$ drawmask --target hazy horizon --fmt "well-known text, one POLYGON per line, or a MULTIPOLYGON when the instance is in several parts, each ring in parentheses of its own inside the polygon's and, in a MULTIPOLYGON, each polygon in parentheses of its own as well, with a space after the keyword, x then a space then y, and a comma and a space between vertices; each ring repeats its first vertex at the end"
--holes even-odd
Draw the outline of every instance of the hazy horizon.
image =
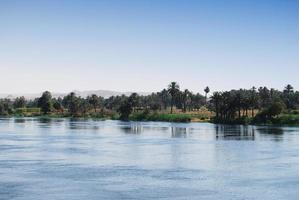
POLYGON ((0 67, 2 74, 0 81, 0 94, 37 93, 47 90, 55 92, 69 92, 75 90, 108 90, 124 92, 128 91, 147 92, 156 92, 166 87, 172 81, 177 81, 183 89, 187 88, 193 91, 203 93, 204 86, 209 86, 211 91, 266 86, 282 90, 287 83, 293 85, 295 89, 299 89, 299 81, 297 77, 299 66, 299 11, 299 1, 286 0, 260 1, 256 0, 248 1, 133 1, 107 0, 99 1, 68 1, 16 1, 0 0, 0 67))
MULTIPOLYGON (((76 89, 63 91, 47 90, 47 89, 39 91, 27 92, 0 92, 0 96, 4 97, 6 97, 2 95, 34 95, 41 94, 46 91, 48 91, 54 94, 68 94, 72 92, 88 92, 92 94, 93 91, 113 92, 118 93, 131 93, 135 92, 143 94, 148 94, 162 91, 163 89, 167 89, 167 88, 169 84, 168 84, 155 91, 149 91, 129 90, 119 90, 99 89, 90 89, 82 90, 76 89)), ((212 95, 213 92, 218 91, 222 92, 237 89, 249 89, 253 87, 246 87, 248 88, 242 87, 233 87, 235 88, 231 88, 223 89, 221 90, 216 88, 210 89, 209 95, 208 96, 212 95)), ((202 88, 198 90, 193 90, 186 88, 188 87, 183 87, 178 83, 180 87, 181 90, 188 89, 189 91, 195 93, 193 94, 199 93, 204 96, 204 89, 206 88, 202 88)), ((284 84, 282 87, 276 88, 265 85, 260 85, 262 86, 253 85, 255 86, 257 90, 259 87, 266 87, 269 89, 276 89, 280 91, 283 91, 287 85, 288 84, 284 84)), ((293 88, 298 92, 299 88, 293 88)))

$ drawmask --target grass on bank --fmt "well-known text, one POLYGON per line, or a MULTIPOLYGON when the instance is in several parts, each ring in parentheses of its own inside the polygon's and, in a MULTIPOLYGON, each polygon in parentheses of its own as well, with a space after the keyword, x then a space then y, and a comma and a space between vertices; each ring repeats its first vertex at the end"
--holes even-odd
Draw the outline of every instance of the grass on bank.
POLYGON ((142 112, 140 113, 134 113, 130 115, 129 119, 135 121, 157 121, 176 122, 182 122, 201 121, 201 122, 205 121, 209 121, 210 117, 208 115, 201 113, 176 113, 172 114, 168 113, 160 113, 156 112, 150 113, 142 112))
POLYGON ((276 125, 299 125, 299 114, 280 114, 282 115, 277 116, 279 117, 273 118, 272 123, 276 125))
MULTIPOLYGON (((210 120, 212 113, 205 110, 189 112, 185 112, 187 113, 176 111, 172 114, 165 112, 149 112, 145 111, 141 112, 135 112, 130 115, 128 120, 137 121, 155 121, 176 122, 192 122, 190 121, 199 122, 206 122, 210 120)), ((17 117, 35 117, 58 118, 82 118, 101 119, 105 119, 120 120, 118 112, 113 112, 108 110, 104 110, 96 112, 88 112, 83 115, 83 114, 75 116, 70 115, 66 109, 64 112, 53 112, 45 115, 41 113, 40 108, 19 108, 14 110, 12 114, 7 116, 8 117, 12 116, 17 117)))
MULTIPOLYGON (((177 122, 211 122, 215 123, 238 124, 252 124, 275 125, 299 125, 299 111, 294 111, 287 113, 283 113, 266 121, 259 121, 254 118, 250 117, 243 116, 239 119, 236 119, 232 121, 219 121, 213 118, 213 113, 206 110, 199 110, 201 111, 187 112, 186 113, 182 112, 176 111, 172 114, 165 112, 134 112, 129 116, 129 120, 136 121, 154 121, 177 122)), ((12 114, 7 116, 22 117, 38 117, 61 118, 67 117, 74 118, 81 118, 102 119, 106 119, 119 120, 119 113, 106 110, 97 112, 90 112, 83 115, 77 116, 70 116, 67 111, 63 112, 53 112, 49 114, 45 115, 41 114, 40 108, 19 108, 14 110, 12 114)))
POLYGON ((283 114, 279 114, 279 115, 268 119, 262 120, 258 118, 254 117, 250 117, 244 116, 238 119, 231 120, 227 121, 223 120, 218 120, 214 118, 211 119, 211 122, 215 123, 232 124, 242 124, 247 125, 245 124, 258 125, 277 125, 281 126, 286 125, 293 125, 298 126, 299 124, 299 114, 289 113, 284 113, 283 114))

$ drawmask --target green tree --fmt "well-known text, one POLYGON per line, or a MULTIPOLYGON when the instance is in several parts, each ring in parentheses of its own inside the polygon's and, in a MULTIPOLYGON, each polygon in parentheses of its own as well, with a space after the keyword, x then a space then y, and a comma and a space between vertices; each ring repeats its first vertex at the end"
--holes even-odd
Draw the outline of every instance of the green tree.
POLYGON ((288 110, 293 109, 297 106, 296 105, 294 89, 290 84, 288 84, 283 91, 283 97, 284 103, 285 103, 288 110))
POLYGON ((288 94, 290 94, 294 92, 294 90, 293 85, 292 87, 289 83, 285 88, 285 90, 284 91, 288 94))
POLYGON ((5 116, 9 114, 8 113, 6 109, 5 110, 5 106, 3 102, 4 101, 0 101, 0 114, 1 116, 5 116))
POLYGON ((129 96, 128 101, 131 105, 133 111, 135 111, 135 107, 138 107, 140 103, 140 98, 138 94, 137 93, 133 93, 129 96))
POLYGON ((266 87, 260 87, 258 90, 259 98, 260 102, 259 103, 259 108, 264 108, 271 103, 271 95, 270 90, 266 87))
POLYGON ((169 105, 170 98, 169 95, 168 91, 165 89, 162 90, 162 91, 158 93, 158 95, 160 98, 164 108, 166 110, 168 105, 169 105))
POLYGON ((180 89, 179 85, 175 82, 171 82, 168 87, 168 93, 170 94, 171 98, 171 113, 173 113, 173 107, 175 100, 175 99, 177 95, 180 90, 178 89, 180 89))
POLYGON ((254 108, 255 110, 258 106, 258 95, 256 91, 256 88, 254 87, 252 87, 250 91, 250 102, 251 112, 251 116, 254 117, 254 108))
POLYGON ((26 100, 24 96, 20 97, 18 97, 15 99, 13 104, 14 108, 24 108, 26 105, 26 100))
POLYGON ((182 100, 183 108, 183 112, 186 112, 187 108, 187 107, 190 103, 190 98, 192 94, 191 93, 188 89, 185 89, 183 93, 182 94, 182 100))
POLYGON ((40 110, 44 113, 42 114, 47 114, 51 112, 53 104, 52 106, 52 96, 50 92, 49 91, 45 91, 39 99, 38 104, 38 106, 42 109, 40 110))
POLYGON ((129 102, 129 99, 125 99, 121 104, 117 111, 118 111, 118 112, 120 115, 120 119, 123 120, 128 120, 130 115, 131 114, 133 110, 131 102, 129 102))
POLYGON ((71 92, 70 94, 64 97, 63 102, 64 106, 68 108, 68 112, 69 112, 71 116, 78 116, 80 113, 80 99, 76 96, 74 92, 71 92))
POLYGON ((87 97, 88 101, 93 107, 95 113, 97 112, 97 108, 101 105, 101 100, 97 95, 93 94, 93 95, 87 97))
POLYGON ((267 115, 270 117, 273 117, 278 115, 282 113, 280 112, 282 112, 284 107, 283 103, 279 102, 274 102, 268 107, 267 111, 267 115))
POLYGON ((216 115, 216 119, 219 119, 220 113, 220 105, 222 97, 220 92, 214 92, 212 96, 211 95, 211 100, 212 106, 213 104, 212 110, 214 110, 216 115))
POLYGON ((89 99, 85 99, 80 97, 76 99, 79 101, 79 108, 81 113, 79 113, 85 115, 90 110, 91 106, 91 105, 88 100, 89 99))
POLYGON ((54 99, 52 100, 53 104, 53 108, 57 111, 63 112, 62 100, 59 98, 58 99, 54 99))

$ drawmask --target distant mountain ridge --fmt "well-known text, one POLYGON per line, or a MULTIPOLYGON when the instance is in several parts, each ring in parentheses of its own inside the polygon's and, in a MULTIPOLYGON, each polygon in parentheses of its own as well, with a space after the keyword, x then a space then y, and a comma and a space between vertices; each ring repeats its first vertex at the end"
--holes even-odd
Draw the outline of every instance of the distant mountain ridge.
MULTIPOLYGON (((82 91, 74 90, 73 92, 78 96, 85 98, 90 95, 95 94, 98 96, 101 96, 105 98, 108 98, 112 96, 122 95, 126 95, 128 96, 135 92, 123 92, 122 92, 107 90, 94 90, 82 91)), ((23 93, 5 94, 0 94, 0 98, 3 98, 14 99, 17 97, 23 96, 27 99, 34 99, 40 97, 42 94, 42 92, 38 93, 23 93)), ((69 94, 70 92, 68 93, 51 92, 53 98, 63 97, 69 94)), ((151 93, 146 92, 136 92, 137 93, 140 95, 147 95, 151 93)))

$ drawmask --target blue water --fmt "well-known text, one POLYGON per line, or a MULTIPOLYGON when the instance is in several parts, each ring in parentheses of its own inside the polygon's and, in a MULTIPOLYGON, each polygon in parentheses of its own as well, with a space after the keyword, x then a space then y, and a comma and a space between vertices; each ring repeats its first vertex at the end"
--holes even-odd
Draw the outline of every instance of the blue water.
POLYGON ((288 199, 298 200, 299 196, 299 128, 293 127, 283 127, 227 126, 204 123, 123 122, 117 121, 78 121, 63 119, 42 120, 38 119, 26 118, 24 119, 0 119, 0 199, 26 200, 81 199, 95 200, 104 199, 217 199, 228 200, 235 199, 250 200, 261 199, 265 200, 288 199))

